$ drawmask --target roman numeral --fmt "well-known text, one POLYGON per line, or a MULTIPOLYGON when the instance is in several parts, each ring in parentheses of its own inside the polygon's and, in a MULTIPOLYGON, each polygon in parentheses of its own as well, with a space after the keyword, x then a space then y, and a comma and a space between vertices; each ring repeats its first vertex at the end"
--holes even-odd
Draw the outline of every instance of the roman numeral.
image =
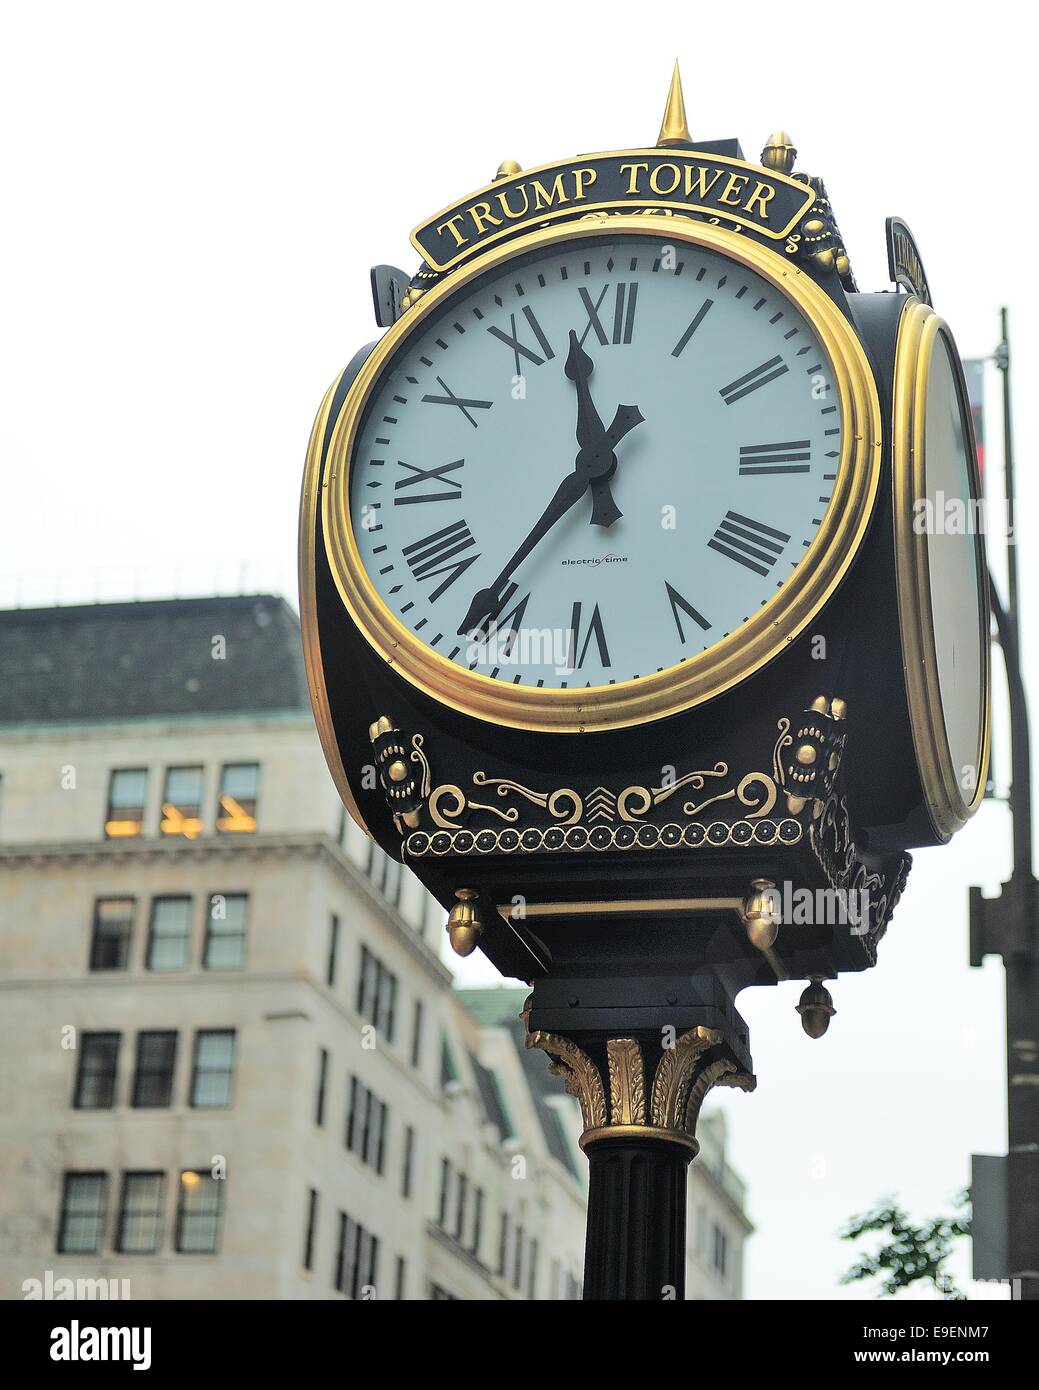
POLYGON ((398 478, 394 485, 395 495, 418 484, 430 482, 435 479, 446 486, 446 491, 410 493, 394 496, 394 505, 399 505, 460 499, 462 492, 461 480, 446 476, 464 466, 464 458, 456 461, 425 469, 409 464, 402 460, 398 460, 398 465, 407 470, 410 476, 398 478))
POLYGON ((638 290, 637 282, 615 284, 613 300, 613 317, 610 335, 604 326, 599 312, 603 307, 610 289, 609 283, 605 284, 594 304, 587 289, 581 286, 579 293, 588 317, 588 321, 579 340, 582 347, 590 331, 594 330, 600 344, 631 344, 638 290))
POLYGON ((522 311, 522 315, 533 334, 544 356, 540 355, 521 341, 517 328, 516 314, 510 314, 510 334, 495 326, 489 327, 487 331, 506 345, 512 350, 515 360, 515 376, 521 376, 520 356, 539 367, 547 360, 551 360, 555 354, 538 321, 531 307, 527 304, 522 311))
POLYGON ((676 345, 672 350, 672 357, 680 357, 692 336, 697 330, 713 305, 714 300, 707 298, 683 333, 676 345))
POLYGON ((436 378, 445 395, 427 394, 422 397, 423 402, 444 405, 452 405, 459 409, 464 416, 474 428, 478 427, 478 422, 469 412, 474 409, 490 409, 494 402, 475 399, 458 397, 444 381, 440 376, 436 378))
POLYGON ((775 356, 719 390, 726 404, 730 405, 789 371, 788 367, 782 361, 781 356, 775 356))
POLYGON ((594 608, 579 656, 575 661, 581 636, 582 606, 581 602, 575 602, 572 611, 568 645, 567 670, 579 670, 583 667, 592 637, 595 637, 601 666, 608 668, 611 664, 604 629, 598 604, 594 608))
POLYGON ((699 626, 701 630, 706 631, 711 627, 710 622, 703 617, 669 582, 665 581, 665 586, 681 642, 685 643, 686 639, 678 609, 680 609, 699 626))
POLYGON ((709 547, 766 578, 790 539, 789 535, 771 527, 736 513, 729 511, 709 542, 709 547))
POLYGON ((810 441, 803 440, 740 447, 739 472, 740 476, 776 474, 810 473, 810 441))
POLYGON ((445 574, 449 576, 429 594, 429 600, 434 603, 479 557, 478 553, 452 563, 453 557, 475 545, 475 540, 463 519, 405 547, 402 552, 416 580, 422 580, 445 574))

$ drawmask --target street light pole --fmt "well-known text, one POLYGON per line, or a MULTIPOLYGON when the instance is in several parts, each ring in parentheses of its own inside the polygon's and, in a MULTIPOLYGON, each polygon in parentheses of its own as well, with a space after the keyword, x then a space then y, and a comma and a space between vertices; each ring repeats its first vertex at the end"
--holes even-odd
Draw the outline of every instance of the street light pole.
POLYGON ((1016 1298, 1039 1302, 1039 943, 1036 932, 1037 884, 1033 873, 1030 732, 1020 653, 1020 613, 1014 516, 1016 503, 1012 431, 1008 318, 1005 306, 1001 311, 1002 340, 994 359, 1003 376, 1005 488, 1006 493, 1008 602, 1004 608, 990 579, 991 602, 1008 681, 1011 747, 1011 784, 1009 794, 1013 840, 1012 876, 996 899, 983 899, 979 889, 971 888, 970 912, 971 964, 980 966, 986 954, 1000 954, 1004 959, 1006 992, 1008 1154, 1007 1163, 1007 1269, 1016 1298))

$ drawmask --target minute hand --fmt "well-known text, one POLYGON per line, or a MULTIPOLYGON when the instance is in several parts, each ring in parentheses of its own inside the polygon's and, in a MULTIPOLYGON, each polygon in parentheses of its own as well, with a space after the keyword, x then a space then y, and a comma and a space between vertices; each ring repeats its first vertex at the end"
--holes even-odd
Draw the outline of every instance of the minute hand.
POLYGON ((495 614, 501 601, 501 592, 512 574, 553 526, 584 496, 588 486, 588 475, 583 469, 569 474, 561 483, 539 519, 489 587, 477 591, 462 623, 458 629, 458 635, 466 635, 479 629, 484 621, 495 614))

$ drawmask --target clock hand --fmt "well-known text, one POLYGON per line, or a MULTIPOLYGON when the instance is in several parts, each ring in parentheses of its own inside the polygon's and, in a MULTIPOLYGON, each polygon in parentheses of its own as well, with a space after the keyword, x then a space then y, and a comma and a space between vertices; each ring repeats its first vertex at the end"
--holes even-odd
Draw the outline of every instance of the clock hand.
MULTIPOLYGON (((608 477, 593 480, 590 484, 593 504, 590 524, 608 527, 622 516, 613 499, 608 479, 615 472, 616 460, 614 455, 614 465, 610 470, 608 477)), ((611 451, 621 439, 644 419, 637 406, 622 406, 617 408, 613 421, 604 434, 611 451)))
MULTIPOLYGON (((588 380, 594 369, 594 362, 581 347, 575 331, 571 330, 569 336, 570 346, 564 369, 566 376, 575 382, 578 412, 576 436, 580 449, 601 453, 608 449, 611 453, 618 442, 644 418, 635 406, 619 406, 609 429, 604 426, 591 398, 588 380)), ((616 468, 615 456, 608 469, 602 470, 601 475, 591 480, 592 504, 591 524, 608 527, 623 515, 614 502, 609 480, 616 468)))
POLYGON ((502 602, 501 592, 511 575, 544 536, 585 494, 588 484, 588 476, 581 468, 567 476, 560 484, 541 516, 490 586, 476 592, 465 617, 458 629, 458 635, 466 635, 479 630, 487 619, 495 615, 502 602))
POLYGON ((496 617, 506 599, 502 592, 512 574, 553 526, 582 498, 589 486, 593 494, 593 523, 607 526, 620 517, 609 490, 609 479, 617 467, 613 446, 644 419, 636 406, 620 406, 609 428, 603 427, 587 389, 587 379, 593 369, 593 363, 580 347, 575 331, 570 331, 570 351, 563 370, 578 386, 578 453, 573 473, 563 480, 541 516, 490 586, 477 591, 458 630, 458 635, 478 633, 487 620, 496 617))

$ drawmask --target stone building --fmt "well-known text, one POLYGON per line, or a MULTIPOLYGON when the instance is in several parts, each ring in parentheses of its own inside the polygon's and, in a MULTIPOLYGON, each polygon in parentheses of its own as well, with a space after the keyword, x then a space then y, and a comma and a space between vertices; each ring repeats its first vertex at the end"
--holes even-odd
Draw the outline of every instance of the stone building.
MULTIPOLYGON (((127 1280, 131 1298, 579 1298, 586 1166, 577 1146, 581 1118, 540 1054, 526 1051, 517 1017, 523 989, 456 990, 442 956, 444 914, 409 873, 379 850, 345 817, 323 762, 307 699, 295 613, 279 598, 256 596, 0 612, 0 1295, 23 1298, 35 1279, 127 1280)), ((718 1115, 702 1119, 703 1154, 691 1173, 689 1297, 740 1297, 746 1221, 742 1186, 725 1161, 723 1128, 718 1115)))

